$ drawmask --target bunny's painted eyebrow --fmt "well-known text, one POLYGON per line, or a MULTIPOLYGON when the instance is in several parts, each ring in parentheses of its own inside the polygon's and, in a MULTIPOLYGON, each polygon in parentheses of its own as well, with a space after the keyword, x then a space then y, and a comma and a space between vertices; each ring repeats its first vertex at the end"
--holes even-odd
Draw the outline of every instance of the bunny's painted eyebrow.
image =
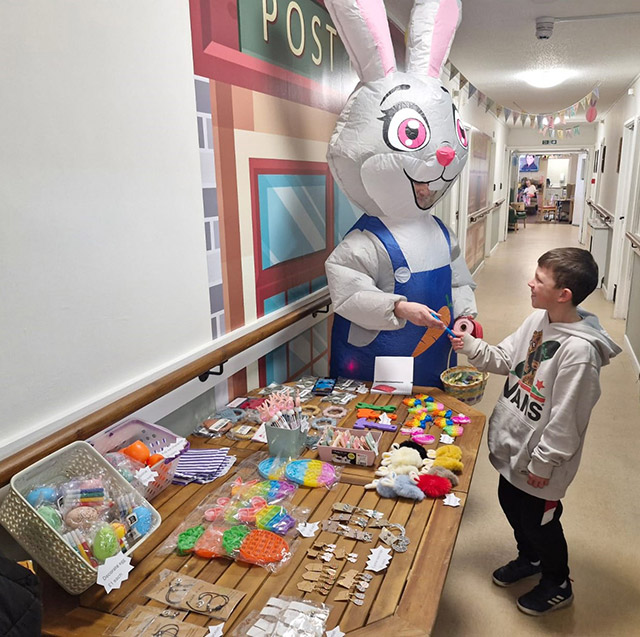
POLYGON ((410 85, 404 84, 402 84, 395 87, 388 92, 387 93, 383 98, 380 103, 380 105, 393 93, 398 90, 408 90, 411 88, 410 85))

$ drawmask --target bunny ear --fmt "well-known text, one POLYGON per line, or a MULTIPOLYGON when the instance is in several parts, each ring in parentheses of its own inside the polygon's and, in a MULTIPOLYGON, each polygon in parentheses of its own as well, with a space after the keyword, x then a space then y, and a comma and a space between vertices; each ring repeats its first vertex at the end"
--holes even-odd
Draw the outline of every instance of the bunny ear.
POLYGON ((439 78, 443 66, 448 56, 456 30, 461 20, 461 5, 460 0, 416 0, 411 14, 407 50, 407 72, 423 77, 427 76, 439 78))
POLYGON ((361 81, 368 82, 384 77, 396 69, 394 53, 385 8, 382 0, 325 0, 325 5, 344 44, 353 65, 361 81))

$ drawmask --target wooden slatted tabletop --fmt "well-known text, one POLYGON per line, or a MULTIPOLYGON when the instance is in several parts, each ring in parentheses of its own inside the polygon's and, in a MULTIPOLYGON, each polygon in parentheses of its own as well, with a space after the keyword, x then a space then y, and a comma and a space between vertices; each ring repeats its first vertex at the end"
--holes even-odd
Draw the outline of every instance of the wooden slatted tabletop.
MULTIPOLYGON (((358 553, 357 563, 334 560, 330 563, 340 571, 349 569, 364 570, 370 549, 375 547, 379 530, 373 529, 373 543, 362 543, 322 531, 313 538, 302 538, 290 561, 274 575, 263 568, 221 559, 207 561, 196 556, 159 555, 157 549, 203 498, 229 479, 229 475, 205 485, 170 486, 152 502, 163 518, 162 526, 136 551, 133 561, 135 568, 120 588, 107 594, 97 584, 78 597, 68 595, 42 571, 44 606, 43 634, 61 637, 100 635, 117 624, 134 604, 161 609, 168 607, 145 597, 143 590, 156 573, 168 569, 247 593, 224 626, 228 636, 246 617, 250 611, 261 609, 272 596, 285 595, 327 602, 333 607, 326 628, 338 626, 347 634, 356 636, 379 635, 386 629, 392 629, 396 637, 429 635, 434 623, 451 556, 462 517, 485 421, 482 413, 457 401, 438 389, 415 388, 416 393, 428 393, 454 411, 465 413, 472 421, 456 441, 463 451, 464 470, 455 491, 461 502, 459 507, 444 506, 441 500, 426 499, 421 502, 380 498, 377 493, 363 488, 373 477, 374 467, 344 466, 340 484, 334 490, 298 488, 293 503, 310 509, 309 521, 327 520, 336 501, 382 511, 391 522, 404 525, 411 544, 405 553, 395 553, 388 569, 374 575, 362 606, 333 599, 340 589, 336 584, 326 598, 318 593, 303 593, 296 588, 306 565, 311 561, 306 552, 318 539, 358 553)), ((192 438, 192 447, 229 446, 239 462, 257 451, 265 451, 265 445, 248 441, 230 441, 224 437, 210 440, 192 438)), ((400 396, 369 394, 352 401, 348 414, 339 425, 352 425, 356 418, 355 403, 397 404, 398 423, 402 423, 407 413, 400 396)), ((205 627, 221 622, 191 612, 185 621, 205 627)), ((381 439, 381 451, 387 450, 394 440, 406 439, 402 434, 386 432, 381 439)), ((317 457, 316 451, 307 451, 305 457, 317 457)), ((440 430, 433 426, 430 432, 439 437, 440 430)))

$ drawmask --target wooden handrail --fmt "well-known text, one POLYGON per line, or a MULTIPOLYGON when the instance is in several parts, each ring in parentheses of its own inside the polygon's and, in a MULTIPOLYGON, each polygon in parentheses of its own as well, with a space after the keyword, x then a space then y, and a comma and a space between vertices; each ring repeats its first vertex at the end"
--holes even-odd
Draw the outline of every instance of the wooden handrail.
POLYGON ((468 218, 470 223, 474 223, 482 218, 487 215, 493 210, 499 207, 503 204, 505 200, 504 198, 488 206, 472 213, 468 214, 468 218))
POLYGON ((298 321, 330 305, 331 301, 328 292, 313 301, 255 330, 221 346, 217 349, 146 385, 59 430, 2 461, 0 465, 0 486, 6 485, 16 473, 53 452, 77 440, 84 440, 104 429, 204 373, 222 364, 241 352, 292 325, 298 321))
POLYGON ((636 254, 640 255, 640 235, 627 231, 625 233, 626 238, 631 242, 631 247, 636 254))
POLYGON ((613 223, 615 219, 614 215, 608 211, 598 204, 595 204, 590 198, 586 203, 607 223, 613 223))

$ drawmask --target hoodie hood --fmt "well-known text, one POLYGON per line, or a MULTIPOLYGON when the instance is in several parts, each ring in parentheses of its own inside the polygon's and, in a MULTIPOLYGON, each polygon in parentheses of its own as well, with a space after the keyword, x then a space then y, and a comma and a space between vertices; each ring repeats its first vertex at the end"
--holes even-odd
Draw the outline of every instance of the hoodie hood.
POLYGON ((599 322, 597 316, 589 312, 578 306, 577 311, 582 320, 574 323, 554 323, 550 324, 552 328, 557 330, 562 333, 582 338, 587 341, 595 348, 599 355, 603 366, 609 364, 610 359, 621 353, 622 349, 616 344, 599 322))

